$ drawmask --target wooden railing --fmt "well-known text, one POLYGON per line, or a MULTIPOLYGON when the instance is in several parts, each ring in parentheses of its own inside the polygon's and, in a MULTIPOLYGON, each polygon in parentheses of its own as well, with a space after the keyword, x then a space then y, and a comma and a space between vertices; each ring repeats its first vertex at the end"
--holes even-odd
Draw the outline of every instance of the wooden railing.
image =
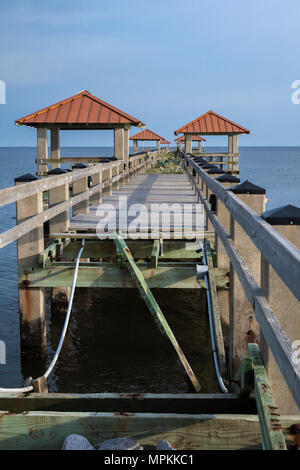
POLYGON ((85 190, 45 210, 41 210, 27 219, 19 223, 14 227, 0 234, 0 249, 25 235, 44 223, 83 201, 88 201, 94 195, 113 185, 127 177, 132 176, 140 172, 144 172, 151 168, 151 167, 162 153, 154 151, 131 157, 125 164, 123 160, 100 164, 96 164, 83 169, 78 169, 71 172, 59 175, 54 175, 28 183, 20 184, 0 190, 0 207, 12 203, 21 201, 25 199, 65 185, 71 185, 80 180, 85 180, 85 190), (107 177, 100 183, 88 187, 88 177, 92 177, 92 182, 94 176, 105 174, 105 172, 107 177))
POLYGON ((227 191, 225 187, 208 174, 189 156, 184 156, 183 166, 199 198, 203 205, 208 218, 215 229, 216 235, 221 241, 250 304, 254 312, 264 338, 271 350, 279 368, 297 404, 300 408, 300 362, 293 360, 294 349, 291 342, 274 313, 261 287, 238 250, 232 238, 211 208, 201 188, 199 183, 204 184, 228 210, 232 219, 239 224, 267 262, 271 265, 281 279, 300 302, 300 251, 259 215, 249 207, 231 191, 227 191))

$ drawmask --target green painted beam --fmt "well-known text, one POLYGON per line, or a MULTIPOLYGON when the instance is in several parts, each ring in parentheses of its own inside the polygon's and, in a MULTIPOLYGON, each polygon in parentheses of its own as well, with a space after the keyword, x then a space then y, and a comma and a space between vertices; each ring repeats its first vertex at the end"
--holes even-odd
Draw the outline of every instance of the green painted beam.
POLYGON ((240 366, 236 372, 230 385, 232 389, 238 396, 243 397, 248 397, 254 388, 254 374, 253 359, 248 357, 243 359, 240 366))
POLYGON ((264 447, 267 450, 286 450, 286 443, 282 431, 282 425, 278 409, 273 399, 265 368, 264 367, 258 345, 254 343, 250 343, 248 346, 248 355, 253 361, 254 374, 255 392, 258 413, 261 429, 264 447))
MULTIPOLYGON (((128 271, 123 269, 116 264, 108 263, 80 263, 76 287, 116 288, 135 288, 136 286, 128 271)), ((70 287, 72 283, 74 271, 74 262, 67 265, 63 263, 59 264, 54 264, 44 268, 39 267, 23 266, 18 266, 18 285, 29 287, 70 287)), ((151 268, 143 266, 140 269, 144 277, 150 288, 156 288, 199 289, 200 287, 196 279, 196 271, 194 267, 165 267, 151 268)))
POLYGON ((176 339, 169 325, 144 278, 142 273, 137 266, 131 253, 125 242, 119 234, 115 233, 114 241, 118 252, 123 254, 123 255, 126 260, 128 270, 141 294, 161 333, 167 337, 171 344, 181 365, 183 368, 189 384, 194 391, 199 392, 201 387, 192 369, 176 339))

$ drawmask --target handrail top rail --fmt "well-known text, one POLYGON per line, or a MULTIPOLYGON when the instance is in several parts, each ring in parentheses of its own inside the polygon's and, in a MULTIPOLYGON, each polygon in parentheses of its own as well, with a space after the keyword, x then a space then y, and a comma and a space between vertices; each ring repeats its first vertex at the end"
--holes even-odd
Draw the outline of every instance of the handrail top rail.
POLYGON ((225 206, 229 211, 232 217, 236 220, 265 258, 273 267, 282 280, 293 293, 300 302, 300 250, 288 240, 278 231, 248 206, 237 196, 232 192, 225 189, 223 185, 208 174, 189 157, 185 155, 184 157, 200 176, 208 187, 225 206))
MULTIPOLYGON (((113 161, 106 163, 96 163, 92 166, 81 169, 75 169, 71 172, 59 175, 54 175, 28 183, 19 184, 15 186, 11 186, 0 190, 0 207, 7 205, 33 195, 39 192, 46 191, 65 184, 73 182, 73 181, 99 173, 100 170, 102 172, 118 167, 127 162, 124 160, 119 160, 117 161, 113 161)), ((130 157, 130 162, 134 162, 146 156, 148 152, 143 153, 145 154, 130 157)))

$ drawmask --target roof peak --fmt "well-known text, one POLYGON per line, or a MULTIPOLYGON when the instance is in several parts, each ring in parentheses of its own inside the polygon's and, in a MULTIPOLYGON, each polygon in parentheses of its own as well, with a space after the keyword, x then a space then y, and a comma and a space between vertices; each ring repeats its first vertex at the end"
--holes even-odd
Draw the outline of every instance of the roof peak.
POLYGON ((136 126, 144 126, 143 122, 108 103, 102 100, 85 89, 72 96, 57 102, 23 117, 14 122, 18 125, 40 126, 43 124, 84 124, 85 126, 89 124, 95 124, 99 125, 104 124, 128 124, 136 126))
POLYGON ((238 134, 244 133, 249 134, 250 132, 249 130, 224 117, 212 110, 208 111, 192 121, 178 129, 174 132, 175 136, 181 133, 187 133, 207 135, 217 134, 221 135, 238 134))
POLYGON ((145 129, 137 133, 130 137, 130 140, 156 140, 160 141, 162 140, 166 140, 165 138, 152 131, 149 129, 145 129))

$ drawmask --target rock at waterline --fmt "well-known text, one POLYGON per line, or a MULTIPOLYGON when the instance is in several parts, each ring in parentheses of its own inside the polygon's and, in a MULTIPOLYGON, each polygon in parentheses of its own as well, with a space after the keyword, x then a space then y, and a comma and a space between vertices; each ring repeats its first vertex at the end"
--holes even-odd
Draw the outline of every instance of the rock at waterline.
POLYGON ((100 446, 98 450, 143 450, 143 447, 136 441, 129 438, 116 438, 114 439, 110 439, 103 442, 100 446))
POLYGON ((66 437, 63 444, 62 449, 63 450, 96 450, 84 436, 76 434, 71 434, 66 437))
POLYGON ((162 450, 160 451, 167 450, 175 450, 170 444, 167 440, 161 440, 157 445, 156 450, 162 450))

